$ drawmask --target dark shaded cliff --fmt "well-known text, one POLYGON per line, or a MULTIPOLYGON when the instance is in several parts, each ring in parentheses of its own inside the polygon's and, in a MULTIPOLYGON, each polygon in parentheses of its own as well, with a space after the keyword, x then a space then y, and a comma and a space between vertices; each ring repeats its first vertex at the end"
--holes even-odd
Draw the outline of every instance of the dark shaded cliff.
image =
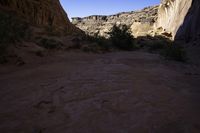
POLYGON ((170 32, 175 40, 183 40, 187 41, 187 42, 196 40, 199 38, 200 34, 200 1, 198 0, 162 0, 158 11, 158 19, 156 27, 158 28, 162 28, 164 32, 170 32))
POLYGON ((176 41, 177 40, 183 39, 188 42, 190 41, 193 41, 200 40, 200 1, 198 0, 193 0, 192 3, 192 4, 185 18, 183 23, 179 28, 175 37, 176 41))
POLYGON ((64 33, 73 33, 74 31, 78 31, 76 27, 71 24, 66 14, 60 4, 59 0, 0 0, 0 9, 6 11, 12 11, 17 15, 23 18, 29 22, 30 23, 37 26, 43 26, 54 28, 54 30, 66 32, 64 33))

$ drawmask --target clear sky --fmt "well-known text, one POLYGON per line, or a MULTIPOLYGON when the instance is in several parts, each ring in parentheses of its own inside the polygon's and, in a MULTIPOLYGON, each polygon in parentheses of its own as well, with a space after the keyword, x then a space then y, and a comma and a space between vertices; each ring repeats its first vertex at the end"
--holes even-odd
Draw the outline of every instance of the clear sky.
POLYGON ((141 9, 148 6, 157 5, 160 3, 160 0, 60 0, 61 3, 63 7, 68 14, 69 18, 74 17, 84 17, 92 15, 109 15, 121 12, 130 11, 141 9))

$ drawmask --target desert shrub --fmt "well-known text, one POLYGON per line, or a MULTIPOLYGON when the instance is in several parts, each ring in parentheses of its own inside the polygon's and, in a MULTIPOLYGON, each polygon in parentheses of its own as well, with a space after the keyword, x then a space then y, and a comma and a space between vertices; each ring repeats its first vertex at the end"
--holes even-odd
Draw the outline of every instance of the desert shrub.
POLYGON ((98 51, 100 49, 103 51, 109 51, 112 47, 109 39, 107 39, 104 37, 98 36, 94 36, 86 35, 84 38, 84 40, 89 42, 92 43, 96 43, 97 45, 90 45, 90 47, 94 46, 97 47, 98 44, 98 51))
POLYGON ((142 46, 140 47, 148 48, 146 49, 150 52, 154 52, 162 50, 166 45, 171 44, 171 41, 168 39, 161 36, 153 36, 155 37, 150 36, 146 35, 148 36, 138 37, 137 40, 138 45, 142 46))
POLYGON ((150 41, 152 42, 148 43, 148 47, 147 45, 149 51, 152 52, 153 51, 160 50, 164 48, 166 44, 166 42, 162 40, 153 40, 155 41, 150 41))
POLYGON ((91 44, 84 45, 81 47, 81 51, 82 50, 85 52, 97 53, 101 53, 105 51, 101 48, 103 47, 101 47, 96 43, 89 43, 91 44))
POLYGON ((103 49, 101 50, 109 51, 110 50, 112 46, 110 42, 111 41, 103 37, 96 37, 95 40, 96 38, 96 43, 103 49))
POLYGON ((179 61, 185 62, 187 60, 186 53, 186 52, 182 46, 181 48, 181 45, 175 42, 173 42, 167 38, 166 38, 162 36, 153 36, 155 37, 150 36, 146 36, 144 37, 140 37, 136 39, 137 41, 142 47, 147 48, 147 49, 149 52, 153 52, 160 53, 160 55, 164 57, 165 59, 179 61))
POLYGON ((63 45, 61 42, 53 39, 45 38, 39 38, 37 42, 38 45, 47 49, 58 49, 62 47, 63 45))
POLYGON ((113 45, 120 49, 125 50, 131 50, 135 47, 133 41, 133 36, 132 36, 130 31, 128 27, 125 25, 123 25, 119 27, 115 25, 114 25, 111 32, 109 33, 110 37, 110 39, 113 45))
POLYGON ((172 44, 170 45, 166 45, 163 50, 162 50, 160 54, 165 58, 165 59, 178 61, 185 62, 187 58, 186 57, 186 52, 183 47, 175 45, 176 44, 172 44))

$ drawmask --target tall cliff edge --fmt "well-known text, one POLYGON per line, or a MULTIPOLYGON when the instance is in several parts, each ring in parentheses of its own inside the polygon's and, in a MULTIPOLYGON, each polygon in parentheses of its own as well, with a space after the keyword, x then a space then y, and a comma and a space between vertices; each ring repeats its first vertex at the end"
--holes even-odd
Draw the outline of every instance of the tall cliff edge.
POLYGON ((77 30, 77 28, 71 24, 68 18, 61 5, 60 4, 59 0, 0 0, 0 8, 7 11, 7 10, 15 12, 15 13, 29 22, 34 25, 39 26, 46 26, 54 28, 58 31, 63 31, 66 33, 71 33, 77 30))
POLYGON ((86 32, 86 34, 88 34, 94 36, 100 36, 109 37, 109 33, 114 25, 126 25, 130 28, 132 32, 135 37, 140 36, 146 35, 150 33, 153 29, 154 23, 156 22, 157 16, 157 12, 158 6, 150 6, 152 7, 147 7, 141 10, 128 12, 124 12, 112 15, 107 16, 101 15, 95 15, 87 17, 81 18, 78 17, 72 18, 72 23, 82 30, 86 32))
POLYGON ((160 27, 164 30, 172 33, 173 39, 178 40, 180 39, 188 41, 192 41, 198 39, 200 35, 200 1, 198 0, 162 0, 158 11, 158 19, 156 27, 158 28, 160 27))

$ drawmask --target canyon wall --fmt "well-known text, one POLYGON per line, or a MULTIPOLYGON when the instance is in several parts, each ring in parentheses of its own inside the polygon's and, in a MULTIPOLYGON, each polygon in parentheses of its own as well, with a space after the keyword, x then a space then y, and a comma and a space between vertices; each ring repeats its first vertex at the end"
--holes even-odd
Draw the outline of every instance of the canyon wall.
POLYGON ((100 36, 109 37, 109 33, 114 25, 126 25, 130 28, 132 32, 135 37, 150 34, 153 29, 155 23, 157 19, 157 12, 158 6, 151 6, 153 7, 148 7, 138 11, 126 12, 124 12, 112 15, 106 16, 99 15, 95 15, 87 17, 82 18, 76 17, 77 18, 72 18, 72 23, 82 30, 86 32, 86 34, 88 34, 94 36, 100 36))
POLYGON ((154 36, 157 35, 162 35, 173 40, 177 40, 179 39, 183 40, 188 41, 196 40, 200 38, 200 0, 161 0, 161 4, 159 6, 147 7, 142 10, 138 11, 126 12, 108 16, 102 16, 96 15, 83 18, 73 18, 73 23, 79 28, 86 32, 87 34, 95 36, 100 36, 109 37, 108 33, 110 32, 114 24, 121 25, 121 24, 126 25, 130 28, 132 33, 134 37, 150 35, 154 36))
POLYGON ((200 25, 199 27, 200 21, 200 1, 198 0, 162 0, 158 11, 158 18, 156 28, 159 28, 166 32, 171 32, 173 39, 177 39, 176 40, 180 39, 188 41, 191 41, 196 39, 199 38, 200 34, 200 25))
POLYGON ((192 3, 192 4, 185 18, 183 23, 179 28, 175 37, 175 39, 185 39, 187 41, 199 41, 200 39, 200 1, 198 0, 193 0, 192 3))
POLYGON ((70 33, 78 29, 73 25, 71 24, 68 18, 61 5, 60 4, 59 0, 0 0, 0 9, 3 10, 8 11, 12 11, 17 15, 26 20, 30 23, 37 26, 41 26, 43 27, 45 26, 53 28, 58 31, 62 31, 68 33, 70 33))

